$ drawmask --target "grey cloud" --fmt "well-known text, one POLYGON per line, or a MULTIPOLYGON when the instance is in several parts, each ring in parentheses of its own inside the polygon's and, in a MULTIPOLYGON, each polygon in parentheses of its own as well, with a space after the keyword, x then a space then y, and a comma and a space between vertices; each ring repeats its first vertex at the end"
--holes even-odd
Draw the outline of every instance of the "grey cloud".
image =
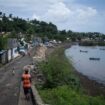
POLYGON ((103 29, 103 25, 105 28, 105 16, 101 14, 98 10, 92 7, 89 7, 85 5, 79 4, 76 3, 77 0, 40 0, 42 1, 36 0, 5 0, 0 0, 0 6, 3 11, 9 12, 13 14, 15 14, 21 17, 33 18, 37 18, 37 19, 46 21, 47 22, 51 21, 52 22, 57 25, 59 29, 71 29, 79 31, 93 30, 94 32, 95 30, 99 31, 103 29))

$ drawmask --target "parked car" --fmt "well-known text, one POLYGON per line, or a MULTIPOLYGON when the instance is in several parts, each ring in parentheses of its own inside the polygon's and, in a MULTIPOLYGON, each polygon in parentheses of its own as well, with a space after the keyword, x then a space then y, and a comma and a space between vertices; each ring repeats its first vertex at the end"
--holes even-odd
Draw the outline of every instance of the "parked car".
POLYGON ((23 55, 23 56, 27 55, 27 52, 24 47, 20 47, 19 50, 19 54, 23 55))
POLYGON ((53 44, 49 42, 46 42, 44 43, 46 47, 49 47, 50 48, 55 46, 53 44))

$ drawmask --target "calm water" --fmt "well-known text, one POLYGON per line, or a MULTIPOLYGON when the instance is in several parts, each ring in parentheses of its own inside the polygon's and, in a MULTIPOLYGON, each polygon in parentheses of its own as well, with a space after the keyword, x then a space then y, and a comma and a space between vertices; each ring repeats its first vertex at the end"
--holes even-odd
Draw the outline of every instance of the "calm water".
POLYGON ((76 69, 76 70, 84 75, 88 76, 89 78, 97 81, 98 82, 105 84, 105 50, 99 50, 101 49, 99 48, 103 48, 105 49, 105 47, 97 47, 99 46, 93 47, 83 47, 76 45, 73 46, 65 51, 65 53, 69 60, 70 59, 72 61, 73 65, 76 69), (99 61, 95 60, 97 61, 93 60, 89 60, 90 57, 100 58, 100 60, 99 61), (80 52, 80 50, 87 51, 88 51, 88 53, 80 52))

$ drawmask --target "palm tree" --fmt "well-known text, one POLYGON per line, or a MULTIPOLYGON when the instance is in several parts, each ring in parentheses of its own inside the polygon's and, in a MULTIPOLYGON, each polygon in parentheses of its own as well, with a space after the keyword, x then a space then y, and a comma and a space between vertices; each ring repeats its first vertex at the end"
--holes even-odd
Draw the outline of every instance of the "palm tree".
POLYGON ((0 12, 0 17, 2 14, 2 12, 0 12))
POLYGON ((0 12, 0 20, 2 20, 2 12, 0 12))
POLYGON ((12 14, 9 14, 9 18, 12 18, 12 14))
POLYGON ((12 14, 9 14, 9 20, 12 21, 12 14))
POLYGON ((6 17, 6 15, 7 14, 3 13, 3 17, 6 17))
POLYGON ((2 12, 0 12, 0 32, 2 32, 2 12))
POLYGON ((2 12, 0 12, 0 17, 2 14, 2 12))

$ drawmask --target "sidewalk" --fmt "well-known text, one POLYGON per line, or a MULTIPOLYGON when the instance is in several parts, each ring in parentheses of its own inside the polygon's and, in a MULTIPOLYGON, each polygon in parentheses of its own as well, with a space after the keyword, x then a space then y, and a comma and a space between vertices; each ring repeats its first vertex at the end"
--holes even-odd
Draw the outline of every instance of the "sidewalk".
POLYGON ((22 87, 22 83, 21 82, 20 90, 20 94, 19 98, 18 105, 33 105, 31 98, 31 95, 29 100, 27 100, 25 99, 24 92, 22 87))
MULTIPOLYGON (((35 84, 32 82, 31 90, 32 88, 30 99, 28 102, 25 98, 24 93, 22 86, 22 82, 20 88, 20 92, 19 96, 18 105, 47 105, 49 104, 44 104, 41 98, 40 97, 38 92, 36 88, 35 89, 35 84)), ((31 68, 30 70, 33 70, 35 68, 31 65, 26 65, 23 67, 30 67, 28 68, 32 67, 31 68)), ((31 52, 31 57, 34 56, 35 52, 33 49, 31 52), (33 51, 33 52, 32 53, 32 51, 33 51)), ((33 60, 32 59, 32 61, 33 61, 33 60)), ((35 65, 34 64, 34 66, 35 66, 35 65)), ((30 71, 30 72, 31 72, 32 71, 30 71)))
MULTIPOLYGON (((22 81, 20 87, 20 92, 19 96, 18 105, 36 105, 31 101, 33 101, 31 96, 30 94, 30 99, 28 100, 25 99, 24 91, 22 85, 22 81)), ((30 49, 31 51, 31 56, 34 55, 34 50, 36 49, 32 50, 34 49, 30 49)), ((26 65, 22 68, 28 67, 30 65, 26 65)))

